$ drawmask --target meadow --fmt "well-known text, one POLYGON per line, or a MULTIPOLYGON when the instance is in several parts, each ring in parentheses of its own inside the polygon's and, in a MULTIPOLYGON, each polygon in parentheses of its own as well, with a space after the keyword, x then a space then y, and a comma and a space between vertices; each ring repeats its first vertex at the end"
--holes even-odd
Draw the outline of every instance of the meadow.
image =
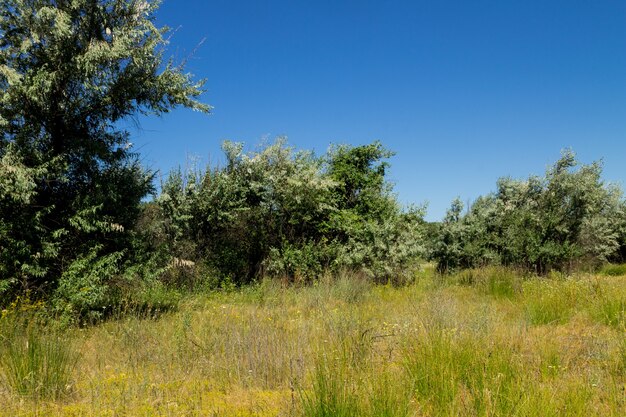
POLYGON ((4 310, 2 322, 2 386, 0 394, 1 416, 388 416, 622 416, 626 414, 626 276, 612 269, 603 275, 584 274, 526 278, 513 271, 500 268, 470 270, 446 277, 437 276, 428 268, 416 273, 414 283, 401 287, 374 285, 354 273, 325 278, 311 286, 285 286, 276 280, 268 280, 249 287, 183 296, 175 312, 131 314, 93 326, 55 330, 17 322, 18 311, 4 310))

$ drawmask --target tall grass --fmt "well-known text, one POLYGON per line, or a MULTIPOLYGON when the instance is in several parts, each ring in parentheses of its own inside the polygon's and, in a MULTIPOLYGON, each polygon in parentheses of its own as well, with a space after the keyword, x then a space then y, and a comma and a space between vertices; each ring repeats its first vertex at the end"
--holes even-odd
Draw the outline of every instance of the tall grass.
POLYGON ((604 266, 603 266, 600 272, 601 275, 610 276, 625 276, 626 274, 626 264, 608 264, 604 266))
MULTIPOLYGON (((516 416, 623 416, 626 409, 623 387, 626 382, 626 341, 624 328, 605 317, 619 317, 617 304, 626 290, 625 277, 587 276, 537 279, 513 274, 508 275, 515 292, 500 291, 495 274, 461 284, 449 278, 437 285, 430 276, 422 276, 408 287, 376 286, 355 276, 336 277, 312 286, 288 286, 276 281, 264 281, 253 287, 183 296, 178 311, 158 316, 134 315, 69 332, 67 340, 81 345, 81 356, 69 380, 56 386, 73 385, 70 391, 40 402, 26 401, 3 375, 4 390, 0 388, 0 415, 147 415, 154 416, 193 415, 257 417, 314 416, 414 417, 419 416, 501 417, 516 416)), ((7 338, 3 332, 1 371, 7 373, 5 348, 22 349, 11 362, 28 359, 26 332, 7 338)), ((66 339, 40 331, 30 336, 65 343, 66 339)))
POLYGON ((593 291, 593 297, 586 306, 590 311, 591 316, 595 321, 612 327, 618 329, 622 329, 626 328, 626 288, 617 278, 608 277, 601 280, 596 280, 592 285, 593 291))
POLYGON ((464 270, 458 273, 452 278, 460 284, 472 286, 478 288, 482 293, 501 298, 512 298, 521 292, 524 278, 522 274, 514 269, 494 266, 479 268, 464 270))
POLYGON ((575 307, 587 297, 587 292, 582 283, 572 280, 535 279, 526 283, 523 288, 524 294, 524 307, 527 320, 533 325, 563 324, 567 322, 575 312, 575 307))
POLYGON ((360 417, 363 412, 358 393, 354 385, 355 380, 343 363, 336 363, 332 365, 325 360, 320 360, 315 367, 312 379, 312 387, 310 391, 305 390, 301 392, 302 404, 302 412, 304 417, 360 417))
POLYGON ((35 325, 29 325, 25 326, 17 325, 12 326, 4 325, 0 350, 0 366, 4 382, 8 388, 18 395, 35 399, 58 399, 69 393, 71 389, 72 374, 77 356, 70 342, 56 333, 47 331, 35 325))
POLYGON ((404 364, 406 371, 410 376, 416 393, 424 411, 433 415, 459 415, 464 414, 489 415, 512 415, 520 398, 515 392, 519 384, 517 379, 520 372, 511 346, 503 343, 494 344, 474 335, 459 334, 453 329, 443 329, 424 333, 406 350, 404 364))

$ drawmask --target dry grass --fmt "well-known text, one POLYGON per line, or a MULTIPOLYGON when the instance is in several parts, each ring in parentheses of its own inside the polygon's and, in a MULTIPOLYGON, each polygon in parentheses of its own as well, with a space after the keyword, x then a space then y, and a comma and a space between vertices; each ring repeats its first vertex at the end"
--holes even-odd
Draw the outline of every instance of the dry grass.
POLYGON ((188 297, 182 300, 179 311, 154 320, 131 317, 84 329, 73 329, 66 335, 80 353, 72 375, 72 389, 61 398, 45 400, 23 397, 5 383, 0 390, 0 415, 135 416, 359 416, 626 416, 626 335, 624 324, 626 277, 585 276, 550 280, 525 280, 512 274, 493 278, 493 270, 485 275, 487 280, 463 277, 442 281, 423 273, 415 284, 402 288, 369 285, 351 276, 305 288, 282 287, 273 281, 239 291, 188 297))

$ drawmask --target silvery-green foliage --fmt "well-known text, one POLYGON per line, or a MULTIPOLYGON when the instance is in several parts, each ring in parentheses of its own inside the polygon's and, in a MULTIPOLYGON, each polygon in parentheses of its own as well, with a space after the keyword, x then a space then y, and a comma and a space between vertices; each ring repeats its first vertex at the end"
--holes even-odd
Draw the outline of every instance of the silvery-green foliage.
POLYGON ((349 237, 346 241, 337 244, 338 255, 334 262, 335 266, 339 269, 350 269, 364 272, 371 278, 379 282, 390 282, 401 283, 411 279, 412 268, 424 252, 423 237, 423 208, 412 208, 406 212, 402 212, 395 201, 389 202, 397 207, 395 211, 382 218, 359 219, 355 222, 348 221, 341 227, 341 231, 349 237))
POLYGON ((608 259, 620 256, 620 239, 624 226, 624 201, 621 190, 617 186, 603 183, 601 176, 602 170, 601 164, 579 165, 571 151, 565 151, 560 159, 541 177, 533 176, 526 180, 503 178, 498 181, 496 192, 478 199, 465 215, 461 216, 458 208, 459 202, 455 202, 450 212, 455 214, 443 222, 439 236, 437 249, 432 252, 433 258, 437 260, 440 270, 495 264, 512 265, 543 273, 551 269, 568 269, 584 266, 596 266, 608 259))
POLYGON ((345 146, 334 148, 325 156, 317 157, 311 152, 296 151, 287 145, 283 138, 256 151, 245 153, 241 143, 225 142, 223 146, 227 162, 223 168, 208 168, 202 173, 195 171, 184 176, 175 171, 166 182, 157 201, 169 237, 164 243, 169 253, 209 265, 223 275, 240 282, 246 282, 262 274, 281 276, 293 279, 313 280, 325 270, 358 269, 365 271, 373 278, 388 280, 394 278, 414 260, 422 250, 420 230, 423 212, 420 208, 403 213, 383 176, 386 163, 376 164, 388 154, 379 143, 353 148, 345 146))
POLYGON ((462 245, 466 227, 462 221, 463 203, 459 198, 456 198, 446 213, 445 217, 431 241, 432 248, 429 252, 429 256, 437 261, 437 267, 440 272, 456 269, 463 264, 463 249, 462 245))
POLYGON ((133 237, 129 234, 137 219, 141 200, 151 189, 152 175, 142 168, 121 122, 139 114, 161 114, 181 105, 206 113, 210 107, 197 101, 203 87, 183 67, 163 58, 167 29, 156 27, 153 17, 159 3, 136 0, 0 0, 0 157, 4 166, 0 171, 2 233, 0 248, 13 253, 12 257, 0 255, 0 290, 7 288, 7 282, 19 282, 22 287, 49 294, 74 260, 89 254, 94 244, 102 244, 101 256, 127 250, 133 237))

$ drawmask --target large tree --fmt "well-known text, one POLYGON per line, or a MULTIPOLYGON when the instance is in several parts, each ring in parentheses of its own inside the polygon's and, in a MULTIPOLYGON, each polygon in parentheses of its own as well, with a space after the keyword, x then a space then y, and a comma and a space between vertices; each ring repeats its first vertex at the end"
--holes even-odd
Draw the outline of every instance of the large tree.
POLYGON ((18 287, 52 289, 71 262, 82 254, 98 252, 104 255, 124 249, 126 232, 135 222, 141 199, 151 190, 151 177, 139 164, 129 141, 129 134, 121 125, 124 120, 142 114, 162 114, 179 105, 207 113, 211 108, 197 100, 203 88, 181 65, 163 59, 167 28, 158 28, 153 21, 159 3, 140 0, 0 0, 0 184, 0 295, 18 287))

